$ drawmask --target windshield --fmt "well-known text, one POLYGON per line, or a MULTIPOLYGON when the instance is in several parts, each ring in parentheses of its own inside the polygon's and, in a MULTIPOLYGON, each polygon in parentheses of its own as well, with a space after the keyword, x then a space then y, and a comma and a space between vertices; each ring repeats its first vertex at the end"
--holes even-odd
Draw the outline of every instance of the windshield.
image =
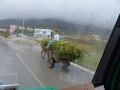
POLYGON ((49 87, 62 88, 71 86, 79 84, 83 84, 91 81, 97 68, 110 36, 118 17, 120 13, 120 0, 90 0, 92 1, 84 0, 26 0, 0 0, 0 69, 0 79, 5 85, 12 84, 19 84, 19 88, 32 88, 49 87))

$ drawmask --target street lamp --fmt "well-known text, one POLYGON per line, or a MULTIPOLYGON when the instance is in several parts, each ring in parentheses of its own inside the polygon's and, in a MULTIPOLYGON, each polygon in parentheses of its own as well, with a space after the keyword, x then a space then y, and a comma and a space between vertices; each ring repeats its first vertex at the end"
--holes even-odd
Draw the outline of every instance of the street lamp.
POLYGON ((22 11, 19 12, 23 13, 23 24, 22 33, 23 35, 24 25, 25 13, 22 11))

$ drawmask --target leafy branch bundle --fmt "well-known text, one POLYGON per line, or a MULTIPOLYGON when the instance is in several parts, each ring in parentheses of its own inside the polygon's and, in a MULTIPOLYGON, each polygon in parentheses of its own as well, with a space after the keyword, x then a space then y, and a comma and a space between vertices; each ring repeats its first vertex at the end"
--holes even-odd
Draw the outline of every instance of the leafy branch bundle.
MULTIPOLYGON (((52 48, 54 52, 60 55, 67 56, 69 59, 70 60, 73 62, 76 60, 80 61, 81 63, 81 61, 84 56, 86 52, 85 48, 82 44, 78 43, 80 44, 70 41, 58 40, 60 41, 54 42, 52 43, 51 48, 51 50, 52 48)), ((49 39, 44 39, 40 41, 42 42, 41 43, 42 47, 46 47, 49 41, 49 39)))

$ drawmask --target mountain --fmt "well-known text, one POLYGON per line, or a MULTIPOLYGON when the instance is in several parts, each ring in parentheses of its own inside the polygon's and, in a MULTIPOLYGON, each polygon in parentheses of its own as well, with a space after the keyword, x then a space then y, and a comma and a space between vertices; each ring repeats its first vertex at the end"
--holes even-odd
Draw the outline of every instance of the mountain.
MULTIPOLYGON (((99 33, 104 33, 109 34, 111 33, 107 32, 111 30, 107 29, 106 28, 101 26, 102 27, 98 26, 100 27, 93 25, 81 23, 78 25, 74 23, 68 22, 63 20, 57 19, 40 19, 42 20, 34 19, 29 19, 24 21, 25 23, 25 27, 39 28, 46 29, 50 29, 54 30, 63 31, 67 33, 79 33, 77 34, 81 33, 86 34, 84 33, 88 34, 92 33, 90 34, 96 33, 94 34, 99 33)), ((9 27, 11 25, 22 26, 23 24, 23 20, 17 19, 7 19, 3 20, 0 20, 0 26, 5 26, 9 27)))
MULTIPOLYGON (((73 32, 76 30, 77 30, 77 28, 74 23, 71 23, 63 20, 55 19, 43 19, 39 20, 35 19, 29 19, 24 21, 25 23, 25 27, 40 28, 51 29, 56 30, 60 30, 64 31, 73 32)), ((17 19, 6 19, 4 20, 0 20, 0 26, 10 26, 11 25, 22 26, 23 22, 23 20, 17 19)))

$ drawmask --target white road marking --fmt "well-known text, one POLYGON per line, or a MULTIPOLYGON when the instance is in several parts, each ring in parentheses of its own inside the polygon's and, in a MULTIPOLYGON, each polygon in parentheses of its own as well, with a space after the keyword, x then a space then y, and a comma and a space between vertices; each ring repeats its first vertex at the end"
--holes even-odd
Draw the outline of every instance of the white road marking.
POLYGON ((28 70, 36 79, 42 86, 43 88, 44 86, 42 83, 36 76, 32 71, 26 64, 23 60, 19 55, 19 54, 15 52, 18 57, 24 65, 28 70))
POLYGON ((77 65, 78 64, 75 64, 71 62, 72 66, 73 65, 86 71, 87 72, 91 72, 89 73, 95 74, 95 73, 89 70, 77 65))

